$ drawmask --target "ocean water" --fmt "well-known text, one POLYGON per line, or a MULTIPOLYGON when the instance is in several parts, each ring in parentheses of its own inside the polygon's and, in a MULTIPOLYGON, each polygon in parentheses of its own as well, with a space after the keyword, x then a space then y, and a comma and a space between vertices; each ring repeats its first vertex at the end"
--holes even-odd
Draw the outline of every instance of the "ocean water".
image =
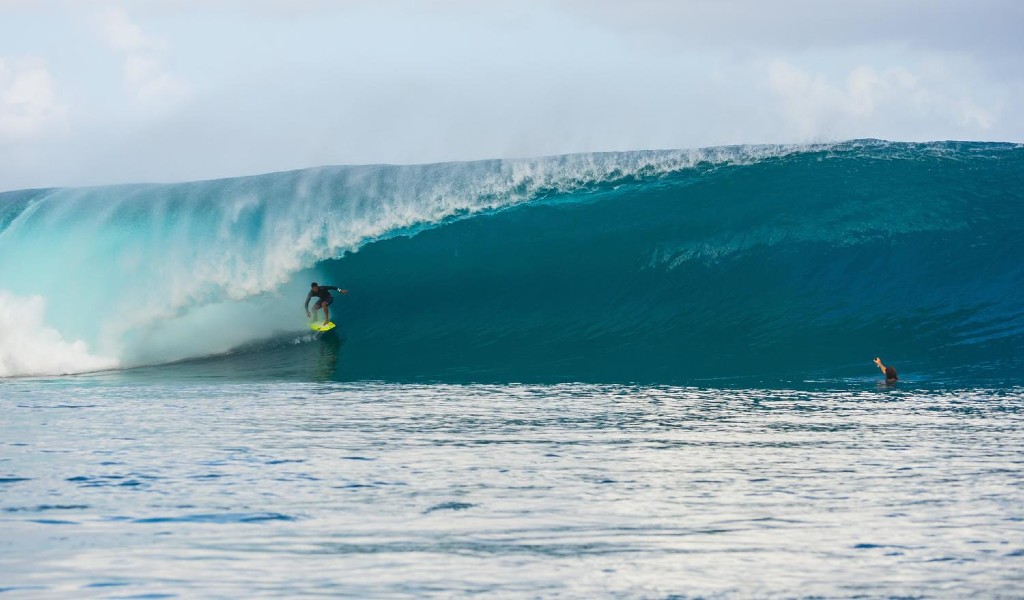
POLYGON ((1012 144, 958 142, 915 144, 864 140, 834 144, 619 153, 415 166, 330 167, 217 181, 21 191, 0 193, 0 594, 6 597, 587 597, 1024 597, 1024 147, 1012 144), (350 290, 332 305, 333 333, 312 334, 301 307, 311 280, 350 290), (877 355, 900 371, 900 383, 886 386, 872 360, 877 355))
POLYGON ((1023 389, 903 390, 863 383, 799 390, 574 384, 530 385, 347 383, 157 383, 113 379, 6 382, 0 456, 0 579, 5 596, 100 598, 333 596, 358 598, 487 597, 1020 597, 1024 578, 1023 389))

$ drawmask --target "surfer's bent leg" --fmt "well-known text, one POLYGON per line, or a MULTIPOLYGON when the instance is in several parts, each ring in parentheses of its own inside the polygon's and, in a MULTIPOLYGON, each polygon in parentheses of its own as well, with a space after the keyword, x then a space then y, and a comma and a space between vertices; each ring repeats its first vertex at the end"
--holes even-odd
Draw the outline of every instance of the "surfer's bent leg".
POLYGON ((324 301, 323 302, 323 307, 325 315, 324 325, 327 325, 329 321, 329 306, 333 300, 333 297, 324 301))

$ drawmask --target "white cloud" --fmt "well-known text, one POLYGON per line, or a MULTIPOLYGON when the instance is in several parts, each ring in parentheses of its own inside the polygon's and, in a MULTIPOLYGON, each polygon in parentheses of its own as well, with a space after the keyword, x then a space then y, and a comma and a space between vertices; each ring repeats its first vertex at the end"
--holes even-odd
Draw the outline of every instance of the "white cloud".
POLYGON ((960 115, 960 124, 964 127, 977 127, 986 130, 992 129, 997 120, 994 110, 988 110, 978 106, 969 100, 963 100, 956 105, 960 115))
POLYGON ((113 49, 125 53, 160 52, 166 50, 166 45, 162 40, 148 37, 139 26, 132 22, 125 11, 119 9, 109 8, 99 16, 99 22, 105 42, 113 49))
POLYGON ((123 60, 122 70, 125 89, 133 99, 150 107, 167 107, 187 98, 192 91, 186 81, 170 73, 165 63, 169 48, 165 40, 148 34, 130 18, 123 9, 109 8, 98 16, 96 21, 106 45, 119 54, 123 60))
POLYGON ((775 97, 778 114, 791 126, 800 138, 807 139, 824 134, 841 137, 849 135, 873 135, 871 131, 883 131, 898 139, 918 139, 920 131, 943 131, 950 135, 960 132, 977 134, 990 129, 998 122, 997 107, 982 105, 945 78, 937 80, 935 72, 923 77, 901 66, 878 69, 868 65, 859 65, 851 68, 839 82, 825 74, 807 71, 779 58, 767 65, 768 87, 775 97))
POLYGON ((0 58, 0 136, 15 138, 22 138, 34 136, 64 118, 67 112, 67 106, 59 102, 56 81, 41 59, 31 58, 11 60, 0 58))

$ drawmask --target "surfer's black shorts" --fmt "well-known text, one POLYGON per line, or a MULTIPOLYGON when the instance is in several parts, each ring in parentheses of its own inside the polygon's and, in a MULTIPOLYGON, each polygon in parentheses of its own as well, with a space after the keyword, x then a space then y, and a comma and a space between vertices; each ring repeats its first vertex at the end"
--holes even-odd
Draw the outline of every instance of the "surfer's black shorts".
POLYGON ((321 307, 330 305, 333 301, 333 296, 329 296, 325 299, 321 299, 317 301, 314 305, 314 310, 321 307))

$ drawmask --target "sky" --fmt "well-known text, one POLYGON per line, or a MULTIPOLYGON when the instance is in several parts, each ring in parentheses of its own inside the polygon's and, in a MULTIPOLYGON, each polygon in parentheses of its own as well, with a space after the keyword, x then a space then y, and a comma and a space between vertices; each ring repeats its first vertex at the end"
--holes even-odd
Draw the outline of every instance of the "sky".
POLYGON ((0 0, 0 189, 198 180, 339 164, 408 163, 543 156, 566 153, 702 147, 738 144, 826 142, 846 139, 1024 141, 1024 2, 1017 0, 513 0, 0 0))

